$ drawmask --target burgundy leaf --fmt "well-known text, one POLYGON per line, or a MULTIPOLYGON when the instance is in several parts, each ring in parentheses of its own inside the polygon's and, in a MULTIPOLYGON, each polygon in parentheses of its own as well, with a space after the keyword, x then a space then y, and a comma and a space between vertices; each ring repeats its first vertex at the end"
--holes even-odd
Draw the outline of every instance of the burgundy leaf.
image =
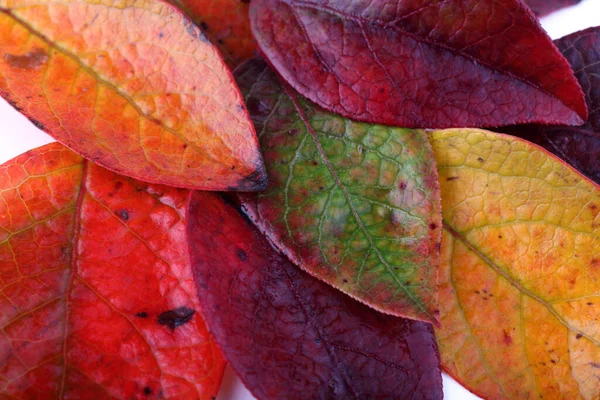
POLYGON ((568 162, 582 173, 600 184, 600 40, 600 27, 595 27, 583 31, 577 32, 555 41, 556 44, 570 63, 584 91, 589 110, 589 118, 586 124, 580 127, 528 125, 505 128, 504 132, 516 135, 542 146, 568 162))
POLYGON ((539 16, 543 16, 548 14, 559 9, 577 4, 581 2, 581 0, 525 0, 533 12, 539 16))
POLYGON ((190 196, 188 229, 191 259, 205 318, 225 356, 254 395, 262 399, 396 398, 401 399, 442 399, 441 376, 437 348, 431 326, 424 323, 383 315, 355 301, 298 269, 272 248, 266 240, 236 209, 214 194, 194 191, 190 196))
POLYGON ((346 117, 363 121, 408 127, 431 127, 496 126, 530 122, 580 125, 588 117, 583 94, 568 64, 555 47, 530 10, 519 0, 419 0, 409 1, 387 0, 252 0, 250 8, 251 25, 260 48, 277 71, 299 92, 323 107, 346 117))

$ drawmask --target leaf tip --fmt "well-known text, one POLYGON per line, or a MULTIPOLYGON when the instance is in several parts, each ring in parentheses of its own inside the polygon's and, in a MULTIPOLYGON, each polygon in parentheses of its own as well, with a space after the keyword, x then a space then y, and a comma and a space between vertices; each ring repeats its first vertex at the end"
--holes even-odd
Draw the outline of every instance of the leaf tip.
POLYGON ((258 165, 255 171, 237 181, 237 184, 229 186, 227 190, 230 191, 238 191, 249 192, 262 191, 266 189, 268 184, 268 179, 266 171, 263 163, 261 161, 258 165))

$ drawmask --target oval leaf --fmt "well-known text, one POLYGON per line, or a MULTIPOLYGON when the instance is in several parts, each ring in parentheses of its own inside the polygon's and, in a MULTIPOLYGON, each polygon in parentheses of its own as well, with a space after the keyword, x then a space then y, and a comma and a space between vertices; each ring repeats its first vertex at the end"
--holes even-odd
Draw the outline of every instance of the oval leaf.
POLYGON ((267 240, 232 207, 213 194, 193 192, 189 204, 188 231, 192 264, 207 321, 225 355, 252 393, 260 399, 347 399, 403 398, 442 399, 441 372, 432 327, 427 324, 380 314, 348 297, 296 268, 268 244, 267 240))
POLYGON ((256 49, 256 45, 250 29, 250 23, 248 15, 249 9, 249 1, 239 0, 168 0, 186 13, 220 51, 225 61, 231 69, 251 58, 256 49))
POLYGON ((111 170, 149 182, 209 190, 260 190, 266 185, 263 167, 254 131, 238 89, 217 51, 197 28, 173 8, 159 1, 129 0, 99 4, 95 1, 0 0, 0 93, 41 128, 85 157, 111 170))
POLYGON ((581 125, 587 116, 583 94, 570 68, 532 14, 520 0, 446 1, 417 0, 413 1, 383 0, 253 0, 250 7, 252 29, 260 48, 283 78, 302 94, 323 107, 346 117, 363 121, 408 127, 430 127, 495 126, 529 122, 581 125))
POLYGON ((437 274, 441 228, 439 187, 433 154, 424 132, 354 122, 321 110, 282 87, 274 73, 261 61, 252 61, 238 68, 236 74, 257 128, 270 182, 267 191, 257 196, 247 195, 241 197, 243 206, 260 228, 292 261, 310 273, 382 312, 432 322, 437 320, 437 274))
POLYGON ((0 166, 0 270, 3 296, 0 300, 0 323, 3 328, 0 356, 0 395, 4 398, 147 398, 210 399, 216 395, 224 370, 224 360, 208 333, 200 314, 185 242, 185 211, 187 191, 135 181, 115 174, 84 160, 57 142, 26 153, 0 166))
POLYGON ((444 368, 472 391, 485 398, 504 399, 597 399, 600 388, 600 188, 542 149, 519 139, 480 130, 450 130, 433 132, 431 137, 439 169, 442 192, 444 225, 440 279, 440 307, 442 328, 436 331, 444 368))
POLYGON ((589 118, 586 124, 580 127, 528 125, 506 128, 502 131, 516 135, 542 146, 566 161, 595 182, 600 183, 600 119, 600 28, 596 27, 569 35, 555 42, 575 71, 576 76, 585 92, 587 105, 590 111, 589 118))
POLYGON ((551 13, 562 8, 570 6, 577 4, 581 2, 581 0, 525 0, 525 2, 531 9, 534 13, 541 17, 551 13))

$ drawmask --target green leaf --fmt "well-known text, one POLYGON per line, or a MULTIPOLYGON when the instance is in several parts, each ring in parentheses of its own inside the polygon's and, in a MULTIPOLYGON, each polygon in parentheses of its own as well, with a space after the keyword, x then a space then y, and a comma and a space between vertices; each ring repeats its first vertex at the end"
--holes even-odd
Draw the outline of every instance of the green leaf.
POLYGON ((283 87, 272 71, 261 61, 253 60, 238 69, 236 75, 257 130, 268 173, 270 185, 265 193, 240 196, 245 211, 276 246, 301 268, 357 299, 385 313, 431 322, 437 322, 437 288, 441 223, 441 205, 437 172, 432 150, 424 132, 356 122, 326 112, 283 87))

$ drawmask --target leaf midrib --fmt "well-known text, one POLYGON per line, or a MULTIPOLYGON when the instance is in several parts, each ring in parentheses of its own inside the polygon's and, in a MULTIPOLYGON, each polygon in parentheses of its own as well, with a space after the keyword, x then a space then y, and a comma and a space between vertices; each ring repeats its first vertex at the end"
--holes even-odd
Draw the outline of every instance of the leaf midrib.
MULTIPOLYGON (((286 84, 283 84, 284 89, 315 144, 319 155, 333 178, 336 184, 340 189, 345 197, 349 207, 360 229, 367 239, 371 248, 373 249, 381 263, 397 285, 402 289, 411 300, 413 305, 417 306, 428 319, 424 321, 434 323, 438 321, 409 290, 399 279, 394 273, 392 269, 382 256, 380 251, 376 246, 371 236, 366 228, 355 207, 350 196, 330 162, 323 149, 312 126, 308 120, 294 93, 290 90, 286 84)), ((387 311, 380 307, 376 308, 383 312, 387 311)), ((413 318, 422 319, 417 317, 413 316, 413 318)))
POLYGON ((595 346, 600 347, 600 342, 599 342, 586 333, 572 326, 559 314, 554 309, 548 302, 523 286, 514 278, 501 268, 490 258, 486 255, 478 248, 469 241, 466 238, 463 234, 455 229, 445 220, 443 220, 443 229, 448 233, 456 240, 460 241, 468 250, 474 254, 493 270, 505 279, 521 293, 529 297, 543 305, 556 319, 568 329, 573 332, 581 335, 592 342, 595 346))

